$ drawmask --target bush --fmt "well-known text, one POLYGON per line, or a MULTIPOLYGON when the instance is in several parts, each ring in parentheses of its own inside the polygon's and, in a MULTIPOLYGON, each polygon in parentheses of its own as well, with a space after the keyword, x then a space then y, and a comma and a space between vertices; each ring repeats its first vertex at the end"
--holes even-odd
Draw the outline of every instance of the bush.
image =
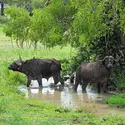
POLYGON ((0 16, 0 24, 7 24, 9 22, 9 18, 6 16, 0 16))
POLYGON ((94 60, 95 56, 93 55, 88 47, 83 45, 84 46, 80 46, 78 49, 77 53, 73 58, 72 56, 71 62, 70 66, 71 64, 71 70, 72 72, 76 71, 76 70, 80 64, 87 63, 94 60))
POLYGON ((111 82, 113 82, 114 86, 115 84, 117 88, 121 90, 121 89, 125 89, 125 71, 120 72, 119 70, 115 70, 111 75, 111 82))
POLYGON ((62 75, 64 75, 71 74, 70 67, 70 61, 68 59, 64 59, 66 60, 63 60, 62 65, 62 75))

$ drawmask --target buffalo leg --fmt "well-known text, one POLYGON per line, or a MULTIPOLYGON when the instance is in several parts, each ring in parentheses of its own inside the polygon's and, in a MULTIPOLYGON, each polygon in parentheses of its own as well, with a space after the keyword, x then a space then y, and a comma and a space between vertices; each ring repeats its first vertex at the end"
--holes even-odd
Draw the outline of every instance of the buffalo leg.
POLYGON ((55 86, 60 80, 59 79, 59 75, 58 74, 54 74, 53 77, 55 86))
POLYGON ((31 76, 27 76, 27 86, 28 88, 31 82, 32 78, 31 76))
POLYGON ((108 79, 107 78, 105 79, 101 82, 104 94, 105 93, 106 93, 108 85, 108 79))
POLYGON ((101 88, 100 83, 96 83, 97 91, 99 94, 101 92, 101 88))
POLYGON ((61 83, 61 85, 64 85, 64 81, 62 77, 61 79, 60 73, 58 73, 58 79, 61 83))
POLYGON ((62 85, 64 85, 64 81, 60 76, 60 81, 62 85))
POLYGON ((79 84, 82 85, 81 81, 81 77, 79 69, 76 73, 75 83, 74 88, 74 89, 76 92, 79 84))
POLYGON ((88 84, 89 83, 82 83, 82 89, 83 91, 87 89, 86 88, 88 84))
POLYGON ((64 85, 64 80, 61 78, 60 73, 55 73, 57 74, 53 74, 54 83, 55 85, 59 82, 61 82, 62 85, 64 85))
POLYGON ((75 80, 74 72, 70 77, 70 83, 73 84, 74 82, 74 78, 75 80))
POLYGON ((40 87, 42 87, 42 76, 38 76, 37 79, 39 86, 40 87))
POLYGON ((77 91, 77 88, 79 84, 77 81, 75 81, 74 90, 77 91))
POLYGON ((61 85, 64 85, 64 81, 61 77, 60 83, 61 81, 61 85))
POLYGON ((77 91, 77 88, 81 80, 80 81, 79 74, 76 73, 76 77, 75 81, 74 90, 77 91))
POLYGON ((102 83, 103 87, 103 92, 106 93, 108 84, 107 85, 107 81, 106 81, 102 83))

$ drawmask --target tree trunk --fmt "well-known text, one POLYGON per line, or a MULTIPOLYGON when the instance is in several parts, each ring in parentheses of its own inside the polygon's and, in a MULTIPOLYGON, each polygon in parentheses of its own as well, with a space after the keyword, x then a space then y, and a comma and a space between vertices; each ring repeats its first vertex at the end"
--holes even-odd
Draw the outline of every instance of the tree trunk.
POLYGON ((1 1, 1 16, 4 16, 4 3, 5 2, 1 1))

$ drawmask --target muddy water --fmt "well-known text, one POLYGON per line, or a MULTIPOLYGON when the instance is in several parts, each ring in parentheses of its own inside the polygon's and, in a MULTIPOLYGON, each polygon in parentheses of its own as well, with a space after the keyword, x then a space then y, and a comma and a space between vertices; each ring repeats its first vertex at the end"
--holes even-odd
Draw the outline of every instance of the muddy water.
POLYGON ((87 111, 91 112, 96 115, 101 116, 106 116, 119 115, 123 117, 125 117, 125 109, 120 109, 112 107, 110 107, 106 104, 104 103, 104 99, 110 96, 110 94, 97 94, 96 91, 89 86, 87 86, 86 91, 88 92, 84 93, 82 91, 81 86, 78 86, 77 92, 74 92, 72 87, 73 86, 68 84, 64 87, 60 86, 62 85, 58 85, 55 87, 50 87, 50 83, 46 83, 48 82, 45 80, 43 80, 44 88, 40 89, 38 88, 38 83, 36 81, 32 83, 37 85, 34 87, 31 82, 31 86, 32 87, 28 88, 25 86, 19 86, 19 90, 25 93, 26 98, 31 98, 55 104, 59 106, 65 107, 69 108, 74 109, 82 107, 87 111))

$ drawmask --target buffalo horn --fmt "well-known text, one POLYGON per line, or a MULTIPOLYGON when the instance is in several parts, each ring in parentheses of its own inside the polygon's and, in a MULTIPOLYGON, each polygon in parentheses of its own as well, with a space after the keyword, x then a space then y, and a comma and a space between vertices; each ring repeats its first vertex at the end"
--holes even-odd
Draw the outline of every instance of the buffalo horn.
POLYGON ((15 60, 15 63, 19 66, 23 65, 22 64, 22 61, 20 60, 15 60))

